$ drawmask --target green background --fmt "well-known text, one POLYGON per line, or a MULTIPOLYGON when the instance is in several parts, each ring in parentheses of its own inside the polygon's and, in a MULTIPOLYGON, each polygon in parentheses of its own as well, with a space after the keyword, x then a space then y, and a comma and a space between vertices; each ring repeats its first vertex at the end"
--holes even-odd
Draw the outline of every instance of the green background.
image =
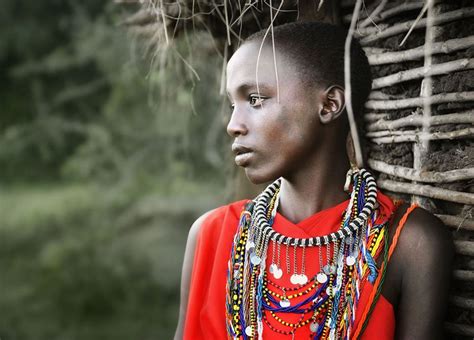
POLYGON ((193 220, 208 209, 224 203, 229 194, 229 184, 223 179, 231 172, 228 151, 229 141, 223 133, 229 105, 219 93, 222 57, 212 51, 210 37, 191 33, 177 38, 164 59, 119 23, 136 8, 119 6, 110 1, 64 1, 54 0, 32 1, 3 0, 0 15, 0 268, 0 336, 1 340, 82 339, 171 339, 177 322, 181 265, 188 229, 193 220), (182 63, 181 56, 190 64, 182 63))

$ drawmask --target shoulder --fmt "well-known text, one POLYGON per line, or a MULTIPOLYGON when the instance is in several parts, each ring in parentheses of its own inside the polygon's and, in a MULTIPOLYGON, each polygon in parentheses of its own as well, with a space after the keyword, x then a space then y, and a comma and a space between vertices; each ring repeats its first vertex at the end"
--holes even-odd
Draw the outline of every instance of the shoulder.
POLYGON ((409 250, 410 255, 416 254, 419 256, 428 256, 434 253, 449 255, 454 251, 453 243, 451 234, 448 228, 434 215, 422 208, 418 207, 414 208, 406 217, 405 221, 402 220, 408 209, 408 205, 404 204, 397 208, 397 215, 401 217, 398 223, 403 222, 405 223, 403 230, 400 234, 398 247, 405 250, 409 250))
MULTIPOLYGON (((396 278, 388 281, 396 282, 397 298, 396 296, 397 314, 396 338, 429 339, 441 339, 443 332, 443 324, 448 296, 454 252, 454 248, 451 233, 443 223, 431 213, 419 207, 415 208, 407 215, 407 205, 401 205, 395 213, 392 227, 398 226, 399 235, 395 250, 388 269, 387 278, 391 272, 396 274, 396 278), (404 229, 399 229, 402 224, 404 229), (418 317, 423 314, 423 318, 418 317)), ((397 242, 397 232, 391 241, 397 242)))
POLYGON ((199 235, 204 232, 208 233, 214 231, 223 229, 219 227, 222 226, 225 221, 234 220, 238 220, 242 209, 244 205, 249 200, 241 200, 225 205, 219 207, 211 210, 203 214, 198 218, 195 221, 191 226, 188 236, 188 242, 195 243, 199 235))
MULTIPOLYGON (((199 261, 204 262, 216 254, 215 248, 218 243, 214 239, 221 236, 222 232, 225 228, 219 227, 225 225, 225 220, 233 218, 238 221, 238 217, 243 206, 246 201, 239 201, 213 209, 201 215, 190 227, 187 240, 182 270, 181 285, 181 299, 179 320, 176 332, 175 339, 182 338, 184 324, 188 310, 188 302, 191 289, 191 278, 193 275, 193 267, 197 257, 199 266, 199 261), (196 250, 200 248, 200 244, 202 245, 200 253, 196 250), (204 233, 206 237, 200 238, 204 233), (199 241, 204 239, 206 242, 199 241)), ((209 275, 210 266, 200 266, 198 271, 201 278, 209 275)))
POLYGON ((451 270, 452 262, 454 255, 454 246, 451 234, 449 230, 439 219, 429 212, 422 208, 416 207, 407 215, 408 205, 404 204, 396 210, 393 227, 405 223, 400 233, 397 241, 392 235, 392 240, 397 242, 392 261, 400 270, 402 282, 406 283, 411 281, 410 276, 413 279, 419 279, 423 275, 428 281, 436 277, 443 276, 448 280, 451 270))

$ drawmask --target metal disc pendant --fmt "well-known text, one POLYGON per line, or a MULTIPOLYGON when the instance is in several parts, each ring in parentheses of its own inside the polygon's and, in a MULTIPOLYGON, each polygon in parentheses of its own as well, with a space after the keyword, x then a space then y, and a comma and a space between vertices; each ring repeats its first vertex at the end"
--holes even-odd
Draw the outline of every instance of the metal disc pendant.
POLYGON ((281 300, 279 303, 281 307, 286 308, 290 306, 291 304, 290 299, 289 301, 286 297, 285 299, 281 300))
POLYGON ((308 281, 308 277, 304 274, 300 274, 299 277, 299 283, 302 284, 306 284, 308 281))
POLYGON ((354 265, 356 261, 355 257, 350 255, 351 256, 347 256, 346 260, 346 264, 349 266, 350 266, 354 265))
POLYGON ((301 284, 300 283, 300 278, 298 274, 292 274, 290 278, 290 282, 295 285, 301 284))
POLYGON ((253 330, 252 326, 248 326, 245 328, 245 332, 247 336, 252 336, 253 334, 253 330))
POLYGON ((261 258, 257 255, 255 253, 251 253, 250 258, 251 263, 254 265, 259 265, 261 262, 261 258))
POLYGON ((275 279, 280 279, 282 276, 283 272, 281 268, 277 268, 276 271, 275 269, 273 273, 272 273, 275 279))
POLYGON ((246 244, 246 250, 251 250, 249 249, 255 248, 255 243, 251 241, 248 241, 246 244))
POLYGON ((327 287, 326 290, 326 294, 330 297, 332 297, 334 295, 334 291, 333 287, 327 287))
POLYGON ((326 274, 322 272, 318 273, 316 278, 319 283, 321 283, 321 284, 326 282, 328 278, 326 274))
POLYGON ((313 333, 317 333, 317 332, 319 328, 319 324, 316 322, 311 322, 310 325, 310 331, 313 333))
POLYGON ((269 272, 273 274, 277 268, 278 268, 276 264, 272 263, 269 267, 269 272))

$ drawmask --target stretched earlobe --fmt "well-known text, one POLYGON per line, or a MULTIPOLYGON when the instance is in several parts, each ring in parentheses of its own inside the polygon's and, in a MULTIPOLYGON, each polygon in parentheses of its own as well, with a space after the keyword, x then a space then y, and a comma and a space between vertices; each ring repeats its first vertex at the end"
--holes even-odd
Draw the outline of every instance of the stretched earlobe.
POLYGON ((336 119, 343 113, 345 108, 345 104, 344 89, 338 85, 334 85, 327 88, 324 92, 322 100, 322 105, 321 109, 319 113, 319 117, 322 124, 327 124, 336 119))

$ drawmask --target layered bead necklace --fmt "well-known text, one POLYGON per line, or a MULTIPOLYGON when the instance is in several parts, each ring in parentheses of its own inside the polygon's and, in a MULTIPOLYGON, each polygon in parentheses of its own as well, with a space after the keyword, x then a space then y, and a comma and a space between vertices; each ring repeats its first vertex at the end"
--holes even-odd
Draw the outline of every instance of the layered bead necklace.
POLYGON ((378 274, 375 261, 386 243, 386 221, 381 224, 375 224, 377 213, 377 189, 374 178, 368 171, 361 169, 353 173, 350 199, 338 230, 326 235, 308 238, 295 238, 283 235, 271 228, 278 208, 279 198, 280 179, 268 186, 257 198, 246 205, 241 215, 237 232, 234 239, 228 270, 226 305, 227 331, 230 339, 262 339, 264 323, 273 331, 294 337, 300 327, 309 327, 312 339, 348 339, 354 324, 356 309, 360 294, 361 281, 365 279, 374 282, 378 274), (319 273, 309 278, 305 272, 306 248, 316 248, 318 253, 319 273), (285 287, 278 282, 286 274, 293 287, 285 287), (301 248, 301 266, 297 268, 297 248, 301 248), (285 317, 289 313, 298 315, 297 320, 288 321, 285 317), (266 257, 271 243, 271 259, 266 257), (286 261, 281 263, 283 252, 286 261), (290 262, 294 265, 292 272, 290 262), (326 255, 323 262, 323 251, 326 255))

